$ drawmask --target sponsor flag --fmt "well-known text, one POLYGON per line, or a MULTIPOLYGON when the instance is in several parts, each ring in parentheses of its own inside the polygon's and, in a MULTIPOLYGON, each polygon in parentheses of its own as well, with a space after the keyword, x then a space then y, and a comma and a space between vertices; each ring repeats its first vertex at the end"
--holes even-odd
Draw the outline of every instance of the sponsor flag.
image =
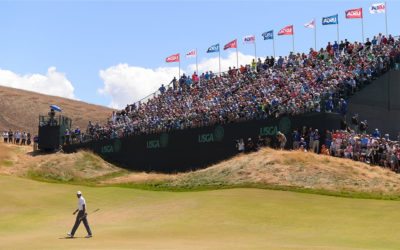
POLYGON ((192 50, 187 53, 186 54, 186 58, 190 58, 195 57, 197 56, 197 52, 196 49, 194 49, 192 50))
POLYGON ((304 27, 312 29, 316 28, 315 27, 315 19, 314 19, 309 22, 304 24, 304 27))
POLYGON ((178 53, 173 55, 172 55, 166 58, 166 62, 168 63, 173 62, 180 62, 180 54, 178 53))
POLYGON ((359 9, 354 9, 346 10, 345 13, 346 18, 349 19, 363 18, 363 13, 362 8, 357 8, 359 9))
POLYGON ((287 26, 281 29, 278 33, 278 35, 293 35, 294 33, 293 29, 293 25, 288 25, 290 26, 287 26))
POLYGON ((224 50, 226 50, 230 48, 237 48, 237 39, 234 40, 228 43, 224 46, 224 50))
POLYGON ((207 49, 207 53, 211 53, 218 52, 220 51, 219 44, 219 43, 211 46, 207 49))
POLYGON ((385 13, 386 11, 386 7, 385 3, 375 3, 377 4, 372 4, 369 9, 369 12, 372 14, 376 14, 385 13))
POLYGON ((265 41, 266 40, 274 39, 273 30, 272 30, 262 33, 262 35, 265 41))
POLYGON ((338 14, 330 16, 326 17, 323 17, 322 20, 322 25, 327 25, 338 24, 338 14))
POLYGON ((254 44, 255 42, 255 35, 249 35, 244 37, 243 38, 243 43, 250 44, 254 44))

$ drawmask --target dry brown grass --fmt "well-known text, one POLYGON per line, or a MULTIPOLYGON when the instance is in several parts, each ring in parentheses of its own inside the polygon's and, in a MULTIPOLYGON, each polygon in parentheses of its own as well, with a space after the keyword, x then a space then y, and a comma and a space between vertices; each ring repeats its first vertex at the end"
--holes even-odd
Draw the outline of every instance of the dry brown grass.
POLYGON ((55 104, 63 108, 63 115, 70 117, 73 121, 73 126, 78 126, 82 129, 86 129, 89 120, 94 121, 100 121, 103 123, 107 118, 111 116, 112 110, 106 107, 101 106, 59 97, 45 95, 37 93, 1 86, 0 87, 0 131, 11 129, 16 130, 29 131, 33 134, 37 134, 38 124, 38 120, 39 114, 47 114, 49 110, 49 105, 55 104))
POLYGON ((0 174, 36 177, 43 179, 68 182, 73 181, 80 183, 87 183, 103 185, 127 184, 145 187, 152 187, 156 184, 161 189, 165 188, 192 189, 208 187, 245 186, 285 187, 304 188, 314 190, 323 190, 331 192, 344 192, 373 193, 375 197, 381 195, 400 196, 400 175, 383 168, 349 160, 295 151, 278 151, 266 148, 255 153, 238 156, 205 169, 192 172, 169 175, 156 173, 130 172, 117 167, 104 161, 99 157, 90 152, 82 151, 72 154, 65 154, 59 153, 53 154, 32 156, 30 147, 23 147, 12 145, 5 145, 0 142, 0 174))
POLYGON ((0 162, 7 162, 9 166, 6 164, 0 164, 0 174, 28 177, 26 176, 37 177, 41 179, 64 181, 79 181, 90 180, 121 172, 125 171, 103 160, 98 156, 90 152, 82 151, 71 154, 55 153, 51 154, 33 155, 32 152, 32 148, 28 146, 19 146, 8 144, 0 144, 0 162))
POLYGON ((206 169, 194 172, 182 174, 170 184, 175 186, 196 185, 228 185, 255 184, 262 184, 274 186, 287 186, 341 192, 341 191, 392 194, 400 194, 400 176, 392 171, 375 166, 370 166, 366 164, 359 162, 297 151, 278 151, 266 148, 252 154, 237 156, 233 158, 206 169))

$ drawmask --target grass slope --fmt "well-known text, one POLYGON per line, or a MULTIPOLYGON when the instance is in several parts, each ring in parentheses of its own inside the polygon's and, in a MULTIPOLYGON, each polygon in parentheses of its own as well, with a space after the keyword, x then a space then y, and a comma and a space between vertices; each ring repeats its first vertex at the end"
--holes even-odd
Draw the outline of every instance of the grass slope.
POLYGON ((78 126, 82 129, 86 129, 89 120, 94 121, 104 121, 111 116, 112 110, 106 107, 90 104, 84 102, 58 97, 46 95, 18 89, 0 86, 0 131, 11 129, 16 130, 30 131, 32 134, 36 134, 38 129, 38 118, 39 114, 46 115, 49 111, 49 105, 54 104, 58 105, 63 108, 63 114, 73 119, 73 127, 78 126))
MULTIPOLYGON (((86 187, 63 184, 45 183, 9 176, 0 176, 0 196, 3 201, 0 206, 0 249, 189 249, 381 249, 397 249, 400 244, 398 233, 400 226, 397 222, 400 203, 393 201, 350 199, 289 192, 254 189, 234 189, 199 192, 158 192, 112 187, 86 187), (95 236, 91 239, 80 238, 69 240, 61 238, 71 229, 74 218, 70 213, 75 209, 76 199, 75 193, 78 189, 82 190, 88 203, 88 211, 100 208, 99 212, 88 216, 95 236)), ((82 237, 86 233, 81 226, 76 235, 82 237)))
POLYGON ((72 154, 62 154, 62 153, 32 156, 31 147, 19 147, 0 143, 0 173, 16 176, 26 177, 40 181, 69 183, 94 186, 114 186, 163 191, 179 191, 208 190, 241 187, 251 187, 268 189, 287 190, 310 193, 349 197, 400 200, 400 175, 388 170, 349 160, 317 155, 312 153, 281 151, 269 149, 263 149, 256 153, 238 156, 205 169, 192 172, 169 175, 165 174, 134 172, 124 170, 106 162, 98 156, 86 151, 82 151, 72 154))

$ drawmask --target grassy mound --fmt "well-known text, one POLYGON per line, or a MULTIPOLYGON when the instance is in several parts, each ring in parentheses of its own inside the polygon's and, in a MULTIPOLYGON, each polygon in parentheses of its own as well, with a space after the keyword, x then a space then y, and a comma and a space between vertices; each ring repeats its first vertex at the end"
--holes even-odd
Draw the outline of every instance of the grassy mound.
POLYGON ((168 190, 177 191, 200 190, 240 187, 250 187, 297 191, 340 196, 366 198, 393 199, 400 199, 400 175, 386 169, 350 160, 336 158, 297 151, 278 151, 266 148, 255 153, 240 155, 205 169, 191 172, 170 175, 153 173, 131 172, 124 170, 106 162, 92 152, 82 151, 72 154, 65 154, 59 153, 33 156, 29 147, 22 147, 0 144, 0 173, 28 177, 38 180, 89 185, 112 186, 120 186, 156 190, 168 190))
POLYGON ((33 178, 34 179, 47 181, 94 184, 104 178, 111 178, 126 173, 126 171, 116 167, 103 160, 98 156, 88 151, 82 151, 72 154, 55 153, 51 154, 40 154, 36 155, 31 152, 31 147, 0 144, 1 156, 0 173, 17 176, 33 178))

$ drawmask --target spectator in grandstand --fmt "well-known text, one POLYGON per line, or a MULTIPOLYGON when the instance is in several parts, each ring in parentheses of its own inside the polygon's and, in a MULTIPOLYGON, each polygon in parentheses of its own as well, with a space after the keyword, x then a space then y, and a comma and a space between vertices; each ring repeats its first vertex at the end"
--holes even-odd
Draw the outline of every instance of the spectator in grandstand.
POLYGON ((167 88, 144 103, 131 104, 130 108, 113 116, 110 123, 88 127, 88 136, 94 139, 98 139, 135 134, 151 133, 183 129, 255 119, 267 119, 271 117, 278 117, 284 114, 295 115, 310 112, 338 112, 343 114, 347 113, 347 104, 344 99, 359 89, 367 82, 387 70, 391 59, 400 55, 399 46, 399 41, 395 41, 386 43, 379 43, 375 46, 367 47, 360 43, 351 43, 346 40, 338 45, 340 53, 330 53, 335 50, 335 44, 324 50, 317 51, 311 50, 309 54, 292 53, 287 57, 279 57, 276 66, 273 57, 266 58, 262 66, 257 61, 257 71, 251 70, 251 65, 242 65, 239 70, 230 67, 228 73, 217 76, 210 72, 206 72, 201 75, 201 85, 196 83, 192 76, 187 82, 187 76, 182 76, 178 81, 175 77, 171 82, 173 88, 167 88))

